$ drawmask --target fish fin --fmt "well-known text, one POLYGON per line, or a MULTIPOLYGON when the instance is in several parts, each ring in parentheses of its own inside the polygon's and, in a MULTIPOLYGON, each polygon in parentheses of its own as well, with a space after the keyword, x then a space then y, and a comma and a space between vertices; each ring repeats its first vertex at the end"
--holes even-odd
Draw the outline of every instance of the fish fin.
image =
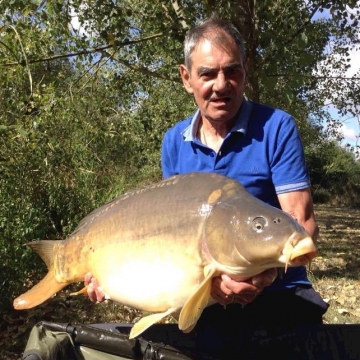
POLYGON ((196 324, 201 315, 203 309, 207 306, 209 301, 212 281, 212 279, 216 271, 216 268, 206 268, 206 276, 205 278, 197 289, 190 297, 186 302, 183 307, 180 314, 179 319, 179 329, 185 332, 190 332, 196 324))
POLYGON ((193 330, 196 325, 196 323, 194 323, 194 324, 189 327, 189 328, 181 330, 185 333, 189 333, 193 330))
POLYGON ((172 308, 171 308, 166 311, 161 313, 157 313, 146 316, 142 318, 136 323, 134 325, 131 330, 129 337, 129 340, 138 336, 148 328, 161 320, 165 317, 171 314, 177 310, 172 308))
POLYGON ((57 244, 58 245, 64 241, 62 240, 42 240, 40 241, 35 241, 25 244, 28 246, 38 254, 45 263, 48 269, 49 269, 53 266, 55 253, 54 248, 57 244))
POLYGON ((37 284, 28 291, 18 297, 14 300, 13 305, 16 310, 30 309, 44 302, 55 294, 63 288, 69 284, 67 283, 60 283, 55 279, 54 272, 51 268, 46 276, 37 284))
POLYGON ((88 285, 85 286, 81 289, 79 291, 73 292, 68 295, 72 296, 75 296, 83 294, 87 294, 87 291, 88 285))

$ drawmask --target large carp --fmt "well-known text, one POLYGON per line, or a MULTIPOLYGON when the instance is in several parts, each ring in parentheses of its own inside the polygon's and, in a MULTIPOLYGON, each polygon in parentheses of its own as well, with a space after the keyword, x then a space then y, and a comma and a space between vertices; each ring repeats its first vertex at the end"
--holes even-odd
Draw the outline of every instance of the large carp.
POLYGON ((169 178, 158 183, 126 193, 92 212, 81 221, 76 229, 66 240, 52 241, 35 241, 27 244, 40 255, 49 269, 48 274, 35 286, 14 300, 14 308, 27 309, 42 303, 70 283, 83 281, 86 273, 91 272, 98 280, 107 298, 138 309, 155 313, 144 317, 133 326, 130 337, 136 337, 147 328, 169 314, 178 315, 179 329, 189 331, 194 327, 204 308, 214 302, 210 295, 212 278, 224 272, 235 279, 244 280, 269 268, 305 265, 316 255, 316 248, 309 234, 291 217, 281 210, 268 205, 252 196, 236 181, 220 175, 207 173, 193 173, 169 178))

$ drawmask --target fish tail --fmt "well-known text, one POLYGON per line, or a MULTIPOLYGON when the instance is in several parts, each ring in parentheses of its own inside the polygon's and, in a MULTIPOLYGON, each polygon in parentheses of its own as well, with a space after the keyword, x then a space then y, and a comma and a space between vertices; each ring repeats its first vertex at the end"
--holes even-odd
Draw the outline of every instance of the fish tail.
POLYGON ((64 241, 60 240, 53 241, 51 240, 45 240, 43 241, 36 241, 26 244, 30 247, 40 256, 47 266, 49 270, 46 276, 37 284, 28 291, 16 298, 13 303, 14 308, 18 310, 29 309, 41 304, 63 288, 69 284, 65 282, 58 282, 55 277, 54 265, 54 261, 56 253, 56 248, 64 241))
POLYGON ((59 283, 55 278, 54 272, 51 268, 46 276, 37 284, 28 291, 18 297, 14 300, 13 305, 16 310, 20 310, 29 309, 34 307, 44 302, 66 286, 69 284, 65 283, 59 283))

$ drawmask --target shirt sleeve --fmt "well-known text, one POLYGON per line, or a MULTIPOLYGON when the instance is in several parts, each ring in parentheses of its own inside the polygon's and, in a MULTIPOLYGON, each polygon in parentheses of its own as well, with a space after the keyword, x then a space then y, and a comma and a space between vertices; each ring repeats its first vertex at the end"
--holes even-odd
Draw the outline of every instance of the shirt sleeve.
POLYGON ((174 152, 173 148, 175 144, 176 143, 172 141, 171 136, 171 130, 169 130, 165 133, 162 144, 161 157, 161 165, 163 176, 164 180, 165 179, 176 174, 174 170, 173 161, 174 163, 174 156, 173 151, 174 152))
POLYGON ((303 145, 294 118, 289 115, 285 115, 282 119, 276 135, 276 139, 271 165, 272 177, 276 193, 279 194, 304 189, 310 187, 310 180, 304 154, 303 145))

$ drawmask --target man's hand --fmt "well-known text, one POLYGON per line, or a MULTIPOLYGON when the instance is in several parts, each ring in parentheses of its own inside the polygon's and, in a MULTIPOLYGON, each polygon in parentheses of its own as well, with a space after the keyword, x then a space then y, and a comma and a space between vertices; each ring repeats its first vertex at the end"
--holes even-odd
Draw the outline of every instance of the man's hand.
POLYGON ((273 268, 267 270, 260 274, 256 275, 250 279, 242 282, 236 281, 232 279, 227 275, 224 274, 213 279, 211 295, 214 299, 222 305, 228 305, 229 303, 236 302, 242 305, 246 305, 252 302, 258 294, 260 294, 264 287, 271 285, 277 276, 277 268, 273 268))
POLYGON ((89 299, 93 302, 101 302, 105 300, 105 295, 100 286, 97 280, 91 273, 87 273, 85 276, 85 280, 84 281, 86 287, 87 285, 87 293, 89 297, 89 299))

